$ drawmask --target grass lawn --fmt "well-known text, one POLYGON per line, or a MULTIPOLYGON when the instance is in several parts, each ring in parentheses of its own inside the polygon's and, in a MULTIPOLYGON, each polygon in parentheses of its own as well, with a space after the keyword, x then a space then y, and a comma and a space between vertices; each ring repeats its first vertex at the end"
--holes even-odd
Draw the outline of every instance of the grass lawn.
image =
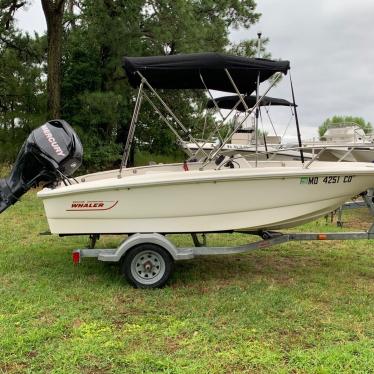
MULTIPOLYGON (((80 266, 72 266, 71 250, 87 245, 86 237, 63 238, 37 235, 48 228, 41 204, 33 193, 28 193, 21 201, 0 216, 0 373, 291 373, 374 373, 374 241, 316 242, 295 242, 239 255, 204 258, 178 263, 169 286, 160 290, 135 290, 122 280, 117 266, 86 258, 80 266)), ((344 215, 351 228, 365 228, 370 218, 364 209, 344 215)), ((242 235, 213 235, 210 244, 243 244, 248 238, 242 235)), ((303 231, 342 230, 322 220, 300 227, 303 231)), ((99 240, 99 246, 115 246, 120 238, 109 237, 99 240)), ((192 244, 188 236, 173 236, 173 241, 180 245, 192 244)))

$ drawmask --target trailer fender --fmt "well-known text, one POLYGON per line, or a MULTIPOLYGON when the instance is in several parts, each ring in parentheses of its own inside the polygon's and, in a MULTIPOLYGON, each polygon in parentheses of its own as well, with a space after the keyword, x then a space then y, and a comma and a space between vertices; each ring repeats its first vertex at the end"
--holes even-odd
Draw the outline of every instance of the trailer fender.
POLYGON ((193 251, 189 248, 176 250, 177 249, 173 243, 169 241, 166 237, 158 233, 149 233, 145 234, 137 233, 130 236, 121 243, 115 252, 111 253, 100 252, 97 260, 106 261, 119 262, 127 252, 132 248, 138 245, 143 244, 149 243, 157 245, 168 251, 168 252, 174 260, 181 260, 192 259, 194 256, 193 251))

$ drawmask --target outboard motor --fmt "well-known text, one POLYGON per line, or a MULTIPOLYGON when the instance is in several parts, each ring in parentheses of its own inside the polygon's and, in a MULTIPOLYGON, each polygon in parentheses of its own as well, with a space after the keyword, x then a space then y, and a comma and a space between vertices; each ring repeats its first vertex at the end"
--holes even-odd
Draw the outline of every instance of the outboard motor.
POLYGON ((8 178, 0 179, 0 214, 16 201, 31 188, 41 183, 44 185, 50 185, 65 177, 71 175, 78 169, 82 162, 83 148, 79 139, 76 133, 66 121, 62 120, 51 120, 33 131, 28 137, 24 143, 19 153, 8 178))

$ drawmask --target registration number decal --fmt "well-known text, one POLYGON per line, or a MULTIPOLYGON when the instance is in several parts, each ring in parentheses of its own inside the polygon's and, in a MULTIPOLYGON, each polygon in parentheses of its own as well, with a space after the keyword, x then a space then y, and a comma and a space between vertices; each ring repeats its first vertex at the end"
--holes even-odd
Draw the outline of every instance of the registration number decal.
POLYGON ((316 185, 319 184, 328 184, 347 183, 351 183, 354 177, 355 176, 349 175, 345 175, 347 176, 323 176, 325 177, 309 176, 311 177, 304 176, 300 178, 300 184, 316 185))

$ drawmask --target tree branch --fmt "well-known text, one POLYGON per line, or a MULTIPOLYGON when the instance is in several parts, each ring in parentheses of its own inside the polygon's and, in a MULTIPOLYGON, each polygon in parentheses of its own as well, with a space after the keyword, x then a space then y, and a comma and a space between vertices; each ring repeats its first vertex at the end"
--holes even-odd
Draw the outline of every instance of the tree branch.
POLYGON ((8 48, 14 49, 15 50, 20 53, 23 53, 30 57, 35 59, 38 63, 42 63, 42 61, 41 57, 30 48, 29 47, 23 48, 12 41, 7 39, 2 35, 0 33, 0 42, 2 42, 8 48))
POLYGON ((15 12, 20 8, 27 4, 27 0, 24 0, 19 2, 19 0, 7 0, 9 1, 4 1, 1 5, 1 7, 4 12, 0 19, 1 19, 1 23, 3 23, 5 27, 5 30, 9 30, 13 21, 15 12))

